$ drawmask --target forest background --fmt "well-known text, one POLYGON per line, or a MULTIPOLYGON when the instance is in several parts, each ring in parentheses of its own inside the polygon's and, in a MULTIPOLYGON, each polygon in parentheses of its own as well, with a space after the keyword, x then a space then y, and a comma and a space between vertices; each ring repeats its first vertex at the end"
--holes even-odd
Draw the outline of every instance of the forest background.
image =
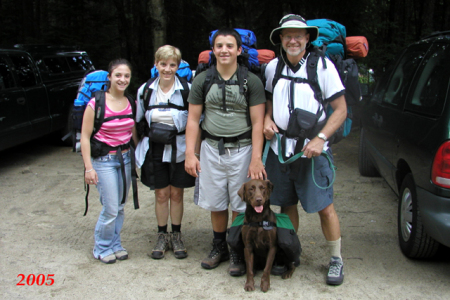
POLYGON ((374 70, 376 77, 380 77, 385 66, 407 45, 430 33, 437 31, 450 30, 450 0, 317 0, 313 1, 291 0, 232 0, 224 1, 202 0, 113 0, 91 1, 85 0, 69 1, 47 0, 0 0, 0 47, 11 47, 16 44, 77 45, 80 50, 87 51, 97 69, 106 69, 109 61, 119 57, 127 58, 135 68, 130 92, 134 93, 136 88, 150 77, 150 70, 154 62, 154 52, 161 45, 170 44, 180 48, 184 59, 195 69, 199 53, 209 48, 208 36, 211 31, 223 27, 246 28, 254 31, 258 39, 257 48, 276 50, 269 40, 269 34, 277 25, 282 16, 288 13, 300 14, 307 19, 329 18, 346 26, 348 36, 366 36, 370 47, 369 55, 358 62, 374 70))

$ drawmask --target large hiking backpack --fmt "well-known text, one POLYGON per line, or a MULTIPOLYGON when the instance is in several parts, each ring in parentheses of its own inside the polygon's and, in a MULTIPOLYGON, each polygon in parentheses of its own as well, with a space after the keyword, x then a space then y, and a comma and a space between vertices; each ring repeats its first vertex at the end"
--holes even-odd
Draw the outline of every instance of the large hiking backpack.
POLYGON ((73 152, 80 152, 80 142, 82 122, 83 116, 86 106, 90 99, 94 98, 94 93, 98 91, 106 91, 107 85, 109 81, 107 77, 108 72, 103 70, 96 70, 91 72, 90 72, 84 77, 80 83, 76 99, 74 101, 74 105, 72 113, 73 125, 72 135, 73 141, 73 152))
POLYGON ((317 26, 319 29, 319 36, 312 44, 320 49, 334 64, 346 89, 346 100, 348 107, 357 104, 361 98, 358 69, 356 62, 351 58, 347 58, 346 33, 345 27, 339 23, 328 19, 319 19, 315 20, 308 20, 307 23, 310 26, 317 26))

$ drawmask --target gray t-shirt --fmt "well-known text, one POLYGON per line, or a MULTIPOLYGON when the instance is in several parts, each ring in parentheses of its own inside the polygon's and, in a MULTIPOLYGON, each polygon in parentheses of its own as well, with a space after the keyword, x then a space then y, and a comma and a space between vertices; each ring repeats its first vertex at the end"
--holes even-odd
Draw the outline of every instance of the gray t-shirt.
MULTIPOLYGON (((204 71, 195 77, 189 96, 188 102, 194 104, 204 104, 204 120, 202 123, 202 129, 215 136, 222 137, 234 137, 249 131, 251 128, 247 121, 247 102, 244 95, 239 93, 239 85, 225 85, 226 97, 226 111, 223 110, 223 94, 222 90, 217 84, 213 84, 206 96, 206 101, 204 101, 203 89, 203 85, 208 71, 204 71)), ((252 73, 248 71, 247 80, 249 104, 252 107, 266 102, 264 87, 260 79, 252 73)), ((243 139, 238 142, 232 143, 225 143, 225 147, 233 147, 246 146, 251 144, 251 139, 243 139)), ((218 141, 207 139, 207 141, 212 147, 217 147, 218 141)), ((236 81, 238 69, 231 79, 236 81)))

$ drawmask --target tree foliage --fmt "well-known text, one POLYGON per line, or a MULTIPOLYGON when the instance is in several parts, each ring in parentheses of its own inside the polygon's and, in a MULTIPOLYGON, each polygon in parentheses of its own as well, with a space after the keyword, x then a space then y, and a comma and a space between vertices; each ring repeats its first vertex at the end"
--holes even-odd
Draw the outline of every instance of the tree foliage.
POLYGON ((208 36, 212 30, 222 27, 235 27, 253 29, 258 39, 258 48, 274 49, 269 40, 269 34, 278 24, 280 18, 286 13, 297 13, 308 19, 325 18, 332 19, 346 25, 348 36, 362 35, 367 37, 370 47, 369 56, 359 61, 379 72, 406 45, 434 31, 450 30, 450 2, 445 0, 420 1, 416 0, 318 0, 314 1, 292 0, 232 0, 226 1, 200 0, 116 0, 90 1, 86 0, 70 1, 44 0, 0 0, 0 39, 2 48, 25 43, 78 45, 80 49, 87 50, 97 68, 105 68, 110 60, 119 57, 127 58, 134 66, 134 85, 138 85, 149 77, 149 71, 153 64, 155 49, 164 44, 171 44, 180 48, 184 57, 194 69, 197 64, 198 53, 209 48, 208 36))

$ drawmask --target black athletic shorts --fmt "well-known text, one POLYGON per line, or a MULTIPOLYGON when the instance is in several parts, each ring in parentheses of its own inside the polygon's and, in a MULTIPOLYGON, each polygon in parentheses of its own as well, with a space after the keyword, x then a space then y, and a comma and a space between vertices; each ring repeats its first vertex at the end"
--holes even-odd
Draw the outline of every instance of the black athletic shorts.
POLYGON ((187 188, 195 186, 195 178, 188 174, 185 170, 185 161, 176 163, 175 171, 171 175, 171 163, 166 162, 162 162, 163 155, 164 149, 165 144, 156 143, 152 143, 152 155, 154 167, 154 171, 155 189, 161 189, 166 187, 170 185, 179 188, 187 188))

